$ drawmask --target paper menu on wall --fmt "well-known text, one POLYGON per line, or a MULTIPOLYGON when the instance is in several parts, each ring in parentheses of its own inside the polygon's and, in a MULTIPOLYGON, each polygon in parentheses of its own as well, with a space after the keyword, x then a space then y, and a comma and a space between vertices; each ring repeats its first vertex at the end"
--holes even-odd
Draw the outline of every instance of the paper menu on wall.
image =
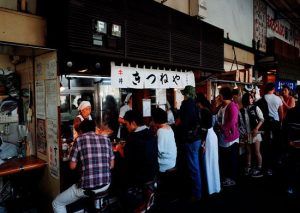
POLYGON ((57 107, 58 99, 58 92, 57 80, 46 80, 46 117, 48 118, 57 119, 58 117, 57 107))
POLYGON ((41 119, 45 119, 46 110, 45 95, 45 83, 42 79, 41 81, 36 81, 35 84, 35 88, 36 106, 36 117, 41 119))
POLYGON ((143 117, 150 117, 151 115, 151 99, 143 99, 143 117))

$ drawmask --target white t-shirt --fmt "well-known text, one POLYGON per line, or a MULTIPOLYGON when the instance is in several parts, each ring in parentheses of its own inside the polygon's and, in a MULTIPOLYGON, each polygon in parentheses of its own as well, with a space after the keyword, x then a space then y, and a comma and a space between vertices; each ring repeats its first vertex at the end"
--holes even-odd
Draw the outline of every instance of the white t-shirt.
POLYGON ((157 133, 158 141, 158 158, 159 168, 160 172, 164 172, 169 169, 175 167, 176 163, 177 153, 177 149, 173 130, 169 127, 168 129, 164 128, 162 128, 158 129, 157 133))
POLYGON ((281 99, 277 96, 273 94, 267 94, 264 96, 266 101, 267 101, 269 112, 269 116, 273 117, 276 121, 279 121, 279 115, 278 111, 279 107, 283 104, 281 99))

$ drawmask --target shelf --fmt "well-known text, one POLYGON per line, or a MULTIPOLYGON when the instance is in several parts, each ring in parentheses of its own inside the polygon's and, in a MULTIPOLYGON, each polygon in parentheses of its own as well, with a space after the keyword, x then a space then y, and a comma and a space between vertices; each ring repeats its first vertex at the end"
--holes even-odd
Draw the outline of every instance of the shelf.
POLYGON ((9 123, 17 123, 18 121, 18 115, 12 116, 4 115, 0 115, 0 124, 9 123))
POLYGON ((9 97, 9 95, 0 95, 0 101, 1 101, 9 97))

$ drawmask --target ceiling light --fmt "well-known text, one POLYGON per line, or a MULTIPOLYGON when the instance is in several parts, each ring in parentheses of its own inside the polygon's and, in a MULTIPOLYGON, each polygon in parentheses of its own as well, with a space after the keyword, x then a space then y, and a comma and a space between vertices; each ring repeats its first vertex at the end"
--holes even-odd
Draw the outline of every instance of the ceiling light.
POLYGON ((60 82, 60 92, 62 92, 66 89, 65 88, 60 82))
POLYGON ((84 70, 80 70, 77 72, 83 73, 88 71, 88 69, 82 69, 84 70))
POLYGON ((68 61, 67 64, 68 67, 72 67, 73 65, 74 64, 70 61, 68 61))

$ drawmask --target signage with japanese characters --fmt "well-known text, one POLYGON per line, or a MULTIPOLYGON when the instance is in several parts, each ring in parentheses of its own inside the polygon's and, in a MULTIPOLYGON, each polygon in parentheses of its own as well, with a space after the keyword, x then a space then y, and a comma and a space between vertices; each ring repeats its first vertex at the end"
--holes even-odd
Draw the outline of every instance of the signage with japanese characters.
POLYGON ((116 66, 112 61, 111 68, 111 74, 112 86, 118 88, 135 88, 139 89, 148 88, 183 88, 188 85, 195 86, 195 79, 194 75, 192 71, 184 72, 168 70, 164 70, 148 68, 133 67, 127 66, 116 66))

